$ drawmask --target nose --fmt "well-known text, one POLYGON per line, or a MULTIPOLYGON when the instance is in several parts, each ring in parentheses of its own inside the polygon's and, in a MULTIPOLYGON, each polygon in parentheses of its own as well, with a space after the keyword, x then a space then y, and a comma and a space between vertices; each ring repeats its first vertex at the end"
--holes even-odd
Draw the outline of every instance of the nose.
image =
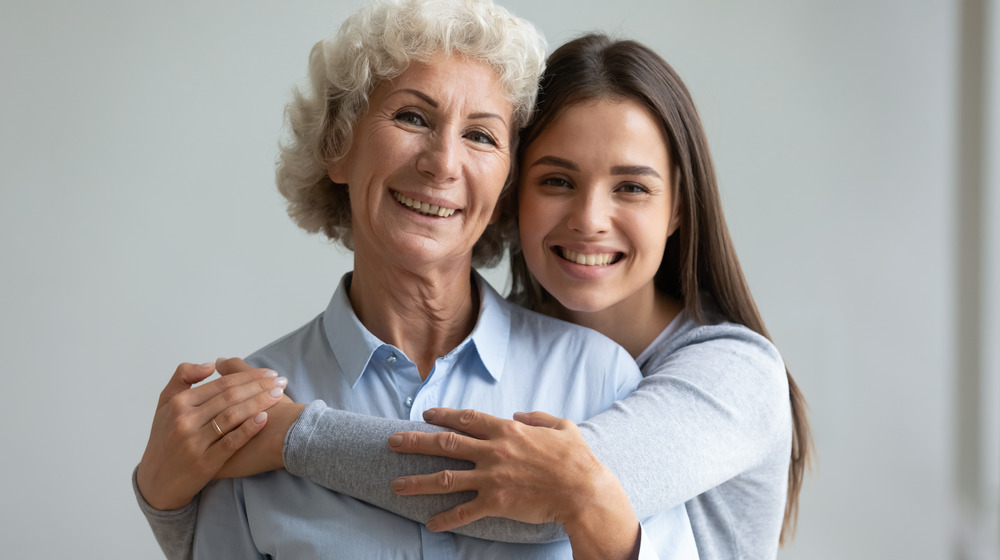
POLYGON ((581 234, 590 235, 607 233, 611 229, 612 203, 594 189, 579 190, 567 221, 567 226, 572 230, 581 234))
POLYGON ((461 158, 459 141, 450 134, 440 132, 429 135, 426 142, 417 159, 417 169, 421 174, 435 183, 443 183, 452 181, 458 178, 461 167, 461 158))

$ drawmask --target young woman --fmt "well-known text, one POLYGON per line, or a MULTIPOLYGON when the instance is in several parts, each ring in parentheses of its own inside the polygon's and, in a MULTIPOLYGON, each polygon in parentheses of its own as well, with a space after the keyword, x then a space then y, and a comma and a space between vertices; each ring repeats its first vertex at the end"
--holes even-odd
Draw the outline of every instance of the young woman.
POLYGON ((512 253, 515 298, 530 308, 594 328, 618 342, 636 358, 645 377, 637 390, 608 410, 577 426, 538 412, 506 420, 468 411, 430 409, 426 420, 470 434, 403 432, 388 439, 392 450, 443 456, 475 463, 475 468, 422 456, 420 466, 379 450, 378 435, 414 429, 405 423, 363 418, 315 404, 306 407, 289 431, 272 421, 267 426, 284 441, 282 463, 290 472, 413 519, 427 521, 430 528, 510 541, 538 541, 554 537, 545 528, 505 523, 494 516, 533 522, 575 520, 604 495, 589 481, 605 467, 616 475, 639 519, 685 502, 702 558, 774 558, 779 542, 792 534, 810 439, 802 397, 770 341, 740 268, 725 224, 706 138, 688 91, 669 65, 642 44, 591 35, 566 43, 550 56, 535 117, 521 136, 518 200, 521 246, 512 253), (420 500, 393 497, 387 490, 390 479, 394 491, 402 495, 433 494, 420 500), (472 501, 448 493, 476 490, 472 501), (396 476, 444 469, 443 474, 396 476))

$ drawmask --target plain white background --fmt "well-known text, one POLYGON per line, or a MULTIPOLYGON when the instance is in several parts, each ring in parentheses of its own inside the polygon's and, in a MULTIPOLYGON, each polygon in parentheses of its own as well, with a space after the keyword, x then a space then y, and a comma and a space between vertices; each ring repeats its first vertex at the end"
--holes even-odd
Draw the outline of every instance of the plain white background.
MULTIPOLYGON (((310 45, 329 34, 360 2, 52 1, 0 4, 0 287, 0 332, 7 398, 0 412, 0 543, 5 556, 21 558, 157 558, 158 549, 134 501, 128 478, 144 447, 157 395, 178 362, 247 354, 321 312, 341 275, 351 267, 351 255, 294 227, 272 182, 274 160, 289 88, 303 78, 310 45)), ((672 63, 689 85, 705 122, 721 182, 727 216, 746 274, 775 340, 810 402, 819 461, 805 483, 798 539, 779 556, 788 559, 895 558, 952 559, 980 520, 996 535, 996 456, 958 449, 956 411, 981 405, 958 399, 957 333, 957 272, 969 258, 983 270, 981 341, 1000 334, 998 232, 986 218, 981 251, 964 256, 956 232, 963 219, 958 181, 961 3, 953 1, 807 2, 643 1, 585 4, 573 1, 508 0, 502 4, 539 25, 554 46, 583 31, 597 29, 645 41, 672 63), (979 505, 962 502, 956 472, 968 462, 985 465, 979 505)), ((982 402, 997 405, 997 352, 983 343, 982 402)), ((1000 219, 996 167, 986 158, 982 213, 1000 219)), ((996 96, 987 94, 989 120, 987 151, 1000 129, 996 96)), ((983 442, 997 439, 996 408, 983 407, 983 442)), ((506 277, 501 269, 489 275, 502 290, 506 277)), ((993 75, 1000 59, 1000 49, 991 44, 993 75)), ((1000 32, 996 8, 987 27, 1000 32)))

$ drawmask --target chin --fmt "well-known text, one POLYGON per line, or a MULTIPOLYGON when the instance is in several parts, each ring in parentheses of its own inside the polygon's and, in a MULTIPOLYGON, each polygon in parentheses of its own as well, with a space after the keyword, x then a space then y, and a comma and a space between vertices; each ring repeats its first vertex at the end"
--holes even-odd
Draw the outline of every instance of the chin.
POLYGON ((560 298, 552 294, 567 311, 575 313, 594 313, 602 311, 608 307, 607 302, 595 300, 594 298, 582 297, 574 297, 560 298))

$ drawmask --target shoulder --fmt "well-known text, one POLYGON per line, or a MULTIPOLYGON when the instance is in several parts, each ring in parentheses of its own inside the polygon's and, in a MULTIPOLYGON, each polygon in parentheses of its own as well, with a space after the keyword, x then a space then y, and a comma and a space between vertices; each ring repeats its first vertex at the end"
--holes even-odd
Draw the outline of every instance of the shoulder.
POLYGON ((293 363, 299 360, 309 352, 314 352, 317 347, 315 343, 326 338, 323 326, 323 312, 316 317, 300 327, 259 349, 246 358, 247 363, 256 368, 269 368, 279 372, 285 373, 293 370, 293 363))
POLYGON ((507 303, 510 308, 512 337, 524 338, 538 346, 546 347, 553 344, 584 349, 593 352, 613 351, 624 350, 614 341, 597 331, 532 311, 513 304, 507 303))
POLYGON ((718 403, 724 403, 734 412, 741 410, 748 412, 759 418, 768 417, 780 426, 790 420, 788 384, 785 365, 776 347, 766 338, 742 325, 726 322, 700 325, 688 318, 673 336, 661 342, 647 362, 641 365, 646 384, 670 386, 672 390, 708 391, 718 403))
POLYGON ((574 370, 585 370, 589 372, 604 372, 617 378, 627 380, 633 377, 639 379, 638 367, 631 355, 611 339, 594 330, 534 312, 508 302, 510 308, 511 326, 511 353, 527 357, 540 363, 555 363, 560 365, 560 370, 570 374, 574 370))
POLYGON ((736 362, 770 374, 784 376, 785 366, 780 353, 771 341, 745 326, 729 322, 722 322, 710 324, 699 324, 687 318, 673 335, 660 343, 659 347, 655 349, 644 370, 678 358, 703 360, 708 364, 724 364, 736 362))

